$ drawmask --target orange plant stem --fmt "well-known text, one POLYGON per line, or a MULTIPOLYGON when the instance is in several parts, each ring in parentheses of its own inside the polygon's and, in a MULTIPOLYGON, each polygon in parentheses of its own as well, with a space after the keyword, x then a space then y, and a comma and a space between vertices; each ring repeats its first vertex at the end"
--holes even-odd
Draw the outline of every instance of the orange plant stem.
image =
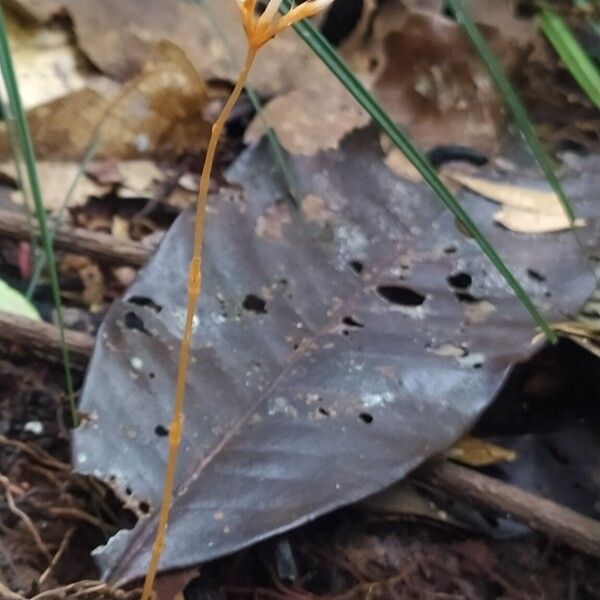
POLYGON ((141 600, 150 600, 161 556, 164 548, 170 513, 178 454, 180 446, 184 421, 184 403, 189 357, 193 328, 193 321, 202 285, 202 254, 205 224, 205 217, 210 178, 218 144, 224 127, 244 87, 258 49, 250 46, 244 65, 233 90, 219 116, 213 125, 200 181, 198 201, 195 222, 194 238, 192 259, 189 266, 187 311, 181 344, 172 418, 169 428, 169 449, 157 532, 148 569, 145 580, 141 600))

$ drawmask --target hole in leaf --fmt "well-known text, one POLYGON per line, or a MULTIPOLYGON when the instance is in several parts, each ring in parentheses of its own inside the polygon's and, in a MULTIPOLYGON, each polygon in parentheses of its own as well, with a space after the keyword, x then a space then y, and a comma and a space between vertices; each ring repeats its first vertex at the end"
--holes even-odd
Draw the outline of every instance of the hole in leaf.
POLYGON ((527 268, 527 275, 533 280, 537 282, 541 283, 546 281, 546 277, 537 271, 534 270, 529 268, 528 270, 527 268))
POLYGON ((457 248, 455 246, 449 245, 451 246, 446 246, 443 250, 444 253, 448 255, 454 254, 457 252, 457 248))
POLYGON ((363 0, 345 0, 342 2, 334 2, 326 15, 321 30, 322 34, 336 47, 353 31, 361 16, 363 8, 363 0))
POLYGON ((350 327, 357 328, 364 328, 364 325, 356 320, 352 317, 351 316, 347 316, 342 319, 342 322, 346 325, 350 327))
POLYGON ((369 413, 363 412, 359 414, 359 419, 366 424, 370 424, 372 423, 374 419, 372 415, 369 413))
POLYGON ((167 428, 160 424, 155 427, 154 431, 157 436, 161 437, 165 437, 169 435, 169 432, 167 428))
POLYGON ((462 303, 470 304, 474 304, 480 302, 480 298, 478 298, 466 292, 457 292, 454 294, 458 301, 462 303))
POLYGON ((148 502, 144 501, 143 501, 139 503, 139 508, 142 513, 147 514, 148 514, 150 510, 150 506, 148 502))
POLYGON ((242 305, 245 310, 259 314, 267 314, 266 305, 266 301, 259 297, 253 294, 250 294, 245 297, 242 305))
POLYGON ((468 273, 462 272, 458 272, 448 277, 447 281, 452 287, 460 289, 467 289, 471 286, 472 282, 472 277, 468 273))
POLYGON ((355 273, 360 274, 362 273, 364 269, 364 265, 362 262, 355 260, 349 262, 349 264, 355 273))
POLYGON ((399 286, 378 286, 377 291, 381 297, 390 303, 403 306, 414 307, 420 306, 425 302, 426 298, 425 296, 407 287, 399 286))
POLYGON ((133 330, 139 331, 145 334, 145 335, 152 336, 152 335, 146 328, 142 319, 137 315, 131 311, 125 314, 124 321, 126 328, 133 330))
POLYGON ((142 296, 133 296, 126 301, 130 303, 142 307, 149 307, 157 313, 161 313, 163 307, 155 302, 150 298, 142 296))
POLYGON ((131 488, 130 487, 126 487, 125 491, 126 495, 131 496, 133 492, 131 488))
POLYGON ((322 407, 321 406, 318 410, 318 412, 322 415, 326 417, 328 417, 330 416, 330 412, 324 408, 322 407))
POLYGON ((149 378, 152 379, 156 378, 155 377, 155 373, 154 372, 150 372, 149 374, 149 378))

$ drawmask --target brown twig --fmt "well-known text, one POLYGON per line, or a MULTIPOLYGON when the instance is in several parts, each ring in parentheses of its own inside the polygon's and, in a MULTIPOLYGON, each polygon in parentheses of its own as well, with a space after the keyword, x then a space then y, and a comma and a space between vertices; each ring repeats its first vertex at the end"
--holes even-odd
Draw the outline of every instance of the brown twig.
POLYGON ((70 466, 66 463, 59 461, 43 450, 32 444, 28 444, 18 440, 12 440, 3 435, 0 435, 0 445, 5 445, 13 447, 27 454, 37 462, 53 469, 61 471, 70 471, 70 466))
POLYGON ((508 515, 552 539, 565 544, 585 554, 600 557, 600 522, 585 516, 556 503, 468 468, 447 461, 428 464, 413 475, 419 484, 445 492, 454 498, 458 498, 503 515, 508 515))
MULTIPOLYGON (((0 340, 14 343, 29 349, 37 350, 46 356, 50 353, 52 357, 61 360, 62 352, 59 328, 47 323, 33 320, 0 311, 0 340)), ((67 330, 65 333, 66 345, 73 361, 80 366, 88 361, 93 349, 94 340, 89 334, 67 330)))
MULTIPOLYGON (((39 593, 30 600, 60 600, 58 599, 70 600, 87 596, 93 594, 110 594, 110 597, 120 600, 128 600, 139 597, 139 591, 135 590, 127 592, 116 588, 113 588, 108 584, 96 581, 82 581, 39 593)), ((19 600, 26 600, 24 599, 19 597, 19 600)))
POLYGON ((59 548, 52 559, 52 560, 44 572, 43 572, 38 580, 38 585, 42 586, 50 575, 58 563, 68 547, 76 529, 75 527, 71 527, 67 532, 62 541, 59 548))
POLYGON ((51 563, 52 559, 51 555, 35 526, 28 515, 16 506, 12 493, 9 479, 4 476, 0 475, 0 483, 5 487, 5 495, 8 507, 11 512, 21 520, 33 539, 36 546, 40 552, 46 559, 49 565, 51 563))
MULTIPOLYGON (((153 248, 139 242, 120 239, 110 235, 81 228, 76 228, 66 225, 61 225, 56 232, 54 239, 55 248, 82 253, 102 262, 127 264, 135 266, 144 266, 152 252, 153 248)), ((0 236, 17 240, 31 240, 31 235, 30 227, 25 216, 16 211, 0 209, 0 236)))
POLYGON ((12 591, 7 587, 0 581, 0 597, 4 600, 27 600, 25 597, 12 591))

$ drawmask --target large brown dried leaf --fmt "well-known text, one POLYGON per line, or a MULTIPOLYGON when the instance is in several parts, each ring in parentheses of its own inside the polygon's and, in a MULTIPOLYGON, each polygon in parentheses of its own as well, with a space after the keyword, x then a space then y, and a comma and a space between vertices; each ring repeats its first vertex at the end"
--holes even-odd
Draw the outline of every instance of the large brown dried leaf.
POLYGON ((257 141, 263 136, 267 127, 271 127, 276 131, 279 141, 284 148, 294 154, 312 156, 323 150, 329 150, 337 148, 344 137, 351 132, 365 126, 369 121, 369 117, 339 81, 335 79, 324 65, 317 61, 311 61, 303 79, 298 88, 273 99, 253 121, 246 131, 244 141, 250 143, 257 141), (323 106, 323 110, 315 115, 315 107, 323 106))
MULTIPOLYGON (((438 13, 419 10, 407 10, 399 3, 386 3, 372 15, 373 5, 365 9, 367 18, 360 22, 355 33, 343 46, 343 50, 353 69, 396 122, 406 129, 417 143, 427 148, 442 144, 470 145, 491 155, 499 148, 504 127, 503 104, 479 58, 457 24, 438 13)), ((335 148, 347 133, 364 126, 368 118, 343 87, 320 63, 310 60, 304 68, 304 76, 289 93, 273 99, 266 107, 262 115, 255 118, 246 133, 246 142, 256 141, 264 132, 267 125, 275 130, 283 146, 292 153, 307 155, 335 148), (314 107, 322 108, 315 119, 314 107)), ((514 42, 511 33, 485 26, 485 31, 494 49, 499 52, 505 67, 510 71, 514 69, 522 52, 522 47, 514 42)), ((391 168, 404 167, 393 149, 388 159, 391 168)))
MULTIPOLYGON (((187 416, 169 533, 161 568, 177 569, 223 555, 373 493, 398 480, 420 462, 456 442, 494 397, 511 365, 532 355, 532 320, 472 240, 459 233, 452 217, 424 187, 396 179, 382 161, 377 132, 354 133, 338 151, 290 160, 306 200, 300 212, 284 202, 265 143, 244 153, 229 173, 234 185, 211 199, 207 227, 203 293, 197 313, 187 393, 187 416)), ((190 257, 193 216, 189 211, 181 216, 140 278, 112 308, 100 332, 82 398, 82 409, 90 418, 74 433, 75 468, 107 480, 132 502, 148 502, 149 510, 132 531, 122 531, 96 554, 106 579, 128 581, 144 574, 155 531, 167 450, 166 428, 169 420, 185 306, 187 264, 190 257)), ((504 256, 549 319, 578 311, 594 281, 571 234, 519 237, 492 224, 490 204, 473 201, 473 217, 504 256)), ((598 185, 598 170, 566 186, 580 213, 591 216, 582 234, 585 244, 598 248, 600 223, 586 193, 598 185)))
MULTIPOLYGON (((46 14, 63 7, 72 18, 79 46, 92 63, 107 75, 122 80, 136 76, 147 59, 149 50, 159 41, 168 40, 182 48, 198 71, 206 79, 235 80, 247 50, 247 42, 242 27, 237 4, 234 0, 203 0, 202 4, 183 0, 111 0, 59 0, 44 7, 46 14)), ((261 51, 249 81, 260 93, 273 94, 288 90, 294 81, 301 80, 305 62, 312 57, 311 53, 293 32, 285 32, 261 51)), ((26 8, 33 0, 12 0, 26 8)))
MULTIPOLYGON (((389 5, 380 15, 374 26, 373 37, 362 50, 363 60, 374 66, 373 90, 391 116, 422 146, 431 147, 442 144, 454 144, 474 147, 487 153, 495 152, 499 146, 503 129, 503 105, 481 61, 457 24, 439 15, 417 12, 401 14, 395 5, 389 5)), ((484 28, 489 41, 509 72, 515 67, 520 49, 498 30, 484 28)))
MULTIPOLYGON (((210 128, 202 112, 207 100, 206 87, 182 50, 168 42, 160 42, 143 65, 141 74, 121 88, 105 78, 86 77, 86 87, 35 107, 27 113, 37 154, 40 158, 63 159, 80 159, 97 133, 101 141, 96 154, 113 158, 132 158, 142 156, 170 155, 201 150, 205 146, 210 128)), ((0 154, 8 155, 10 146, 4 125, 0 129, 0 154)))

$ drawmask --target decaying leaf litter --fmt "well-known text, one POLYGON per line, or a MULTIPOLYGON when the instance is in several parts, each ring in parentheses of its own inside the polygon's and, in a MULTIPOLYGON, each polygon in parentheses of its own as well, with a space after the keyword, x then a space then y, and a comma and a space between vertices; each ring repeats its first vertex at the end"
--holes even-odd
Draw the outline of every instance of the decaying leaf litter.
MULTIPOLYGON (((264 113, 280 139, 301 190, 298 208, 288 201, 276 166, 260 138, 258 120, 246 130, 246 143, 259 143, 242 153, 233 133, 221 156, 233 165, 214 181, 209 232, 207 283, 196 336, 189 446, 180 466, 182 509, 171 530, 183 561, 167 547, 167 567, 192 566, 355 500, 397 480, 421 460, 449 447, 470 427, 501 386, 509 366, 533 354, 531 322, 488 265, 424 188, 392 174, 384 164, 379 137, 346 95, 292 35, 281 40, 310 76, 298 77, 298 65, 275 53, 253 84, 270 101, 264 113), (331 98, 330 126, 315 127, 313 105, 325 104, 331 98), (230 439, 194 480, 193 471, 219 439, 230 439), (277 383, 262 399, 258 387, 277 383), (237 434, 240 411, 249 413, 237 434)), ((45 160, 75 164, 103 119, 98 161, 84 175, 99 197, 86 203, 86 192, 68 218, 85 227, 156 243, 181 206, 192 203, 198 160, 170 160, 170 154, 199 153, 230 73, 226 56, 236 41, 215 51, 212 67, 199 62, 211 56, 183 43, 185 53, 154 42, 190 27, 190 19, 215 19, 229 32, 226 3, 210 3, 211 18, 198 6, 176 3, 175 19, 138 20, 131 48, 125 40, 113 57, 89 31, 99 21, 107 37, 134 6, 96 14, 90 3, 18 3, 44 21, 55 11, 70 14, 78 41, 72 46, 88 70, 86 86, 30 109, 34 135, 45 160), (196 89, 171 112, 161 108, 181 79, 177 72, 162 83, 160 53, 166 50, 196 89), (140 104, 159 108, 129 124, 140 104), (83 120, 72 120, 73 106, 92 107, 83 120), (48 124, 48 114, 71 115, 70 119, 48 124), (66 124, 72 121, 77 135, 64 135, 66 124), (148 147, 144 128, 157 133, 148 147), (112 90, 100 103, 97 89, 112 90), (131 158, 147 160, 129 169, 131 158), (106 80, 94 89, 91 78, 106 80), (157 127, 147 125, 162 115, 157 127)), ((141 518, 133 532, 121 532, 99 556, 105 556, 151 529, 161 477, 168 408, 183 281, 177 267, 186 263, 185 232, 190 220, 184 212, 134 286, 124 293, 133 273, 102 266, 107 283, 99 299, 120 298, 105 319, 82 398, 87 425, 76 434, 75 461, 80 470, 104 478, 141 518)), ((499 104, 467 46, 446 65, 441 50, 402 93, 406 78, 392 73, 395 43, 418 46, 423 32, 438 31, 440 39, 457 39, 451 20, 419 10, 403 19, 399 5, 366 15, 373 20, 372 39, 346 39, 346 52, 353 65, 367 64, 363 77, 390 103, 386 106, 428 151, 445 142, 470 147, 494 161, 483 171, 459 164, 446 167, 450 182, 469 177, 521 190, 545 188, 535 170, 505 153, 496 155, 505 126, 499 104), (470 135, 469 123, 456 129, 463 93, 483 124, 470 135), (404 122, 411 103, 428 114, 404 122), (465 84, 446 85, 455 70, 465 84)), ((531 234, 526 225, 513 232, 494 225, 494 206, 474 192, 460 195, 545 311, 556 323, 573 320, 595 284, 569 232, 531 234)), ((580 232, 591 253, 597 252, 597 218, 594 209, 595 159, 570 156, 564 170, 566 184, 585 225, 580 232)), ((140 550, 114 566, 116 578, 143 574, 144 555, 140 550)), ((71 261, 76 305, 87 306, 81 262, 71 261)), ((24 245, 6 248, 7 260, 27 276, 24 245)), ((241 103, 235 128, 246 125, 253 113, 241 103)), ((91 327, 85 311, 79 309, 72 323, 91 327)), ((531 27, 519 45, 538 38, 531 27)), ((19 434, 36 439, 33 424, 19 434)), ((6 166, 7 183, 15 187, 14 173, 6 166)), ((526 50, 510 60, 527 61, 526 50)), ((193 43, 207 44, 207 37, 197 36, 193 43)), ((493 33, 502 41, 502 27, 493 33)))

